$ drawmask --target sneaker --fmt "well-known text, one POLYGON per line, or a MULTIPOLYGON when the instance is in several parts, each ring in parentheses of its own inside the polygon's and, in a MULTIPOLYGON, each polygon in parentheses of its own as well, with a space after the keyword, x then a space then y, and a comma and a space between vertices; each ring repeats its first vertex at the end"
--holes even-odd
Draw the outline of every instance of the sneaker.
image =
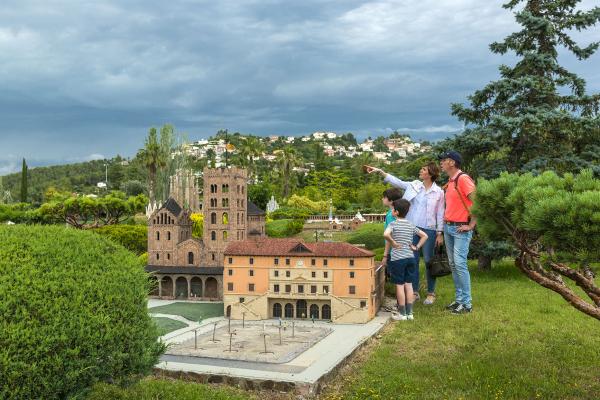
POLYGON ((451 311, 458 307, 461 304, 456 301, 453 301, 452 303, 447 306, 446 305, 446 309, 451 311))
POLYGON ((414 302, 419 301, 420 299, 420 294, 418 292, 414 292, 414 302))
POLYGON ((400 312, 392 312, 392 319, 396 321, 403 321, 407 320, 407 316, 399 313, 400 312))
POLYGON ((414 320, 414 316, 413 314, 409 314, 406 316, 407 320, 412 320, 410 321, 414 320))
POLYGON ((453 313, 451 314, 457 315, 471 313, 472 309, 472 307, 469 308, 461 304, 458 305, 460 306, 458 306, 451 311, 453 313))
POLYGON ((428 294, 426 298, 423 303, 425 305, 430 305, 434 303, 436 298, 435 294, 428 294))

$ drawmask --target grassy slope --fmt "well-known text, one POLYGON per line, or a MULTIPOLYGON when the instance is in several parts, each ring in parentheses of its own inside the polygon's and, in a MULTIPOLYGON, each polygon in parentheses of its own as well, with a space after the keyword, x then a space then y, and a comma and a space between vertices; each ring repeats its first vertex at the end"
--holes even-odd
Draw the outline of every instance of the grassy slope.
POLYGON ((155 307, 149 309, 149 313, 158 313, 163 314, 178 315, 192 321, 220 316, 224 315, 223 308, 223 303, 191 303, 177 302, 171 304, 155 307))

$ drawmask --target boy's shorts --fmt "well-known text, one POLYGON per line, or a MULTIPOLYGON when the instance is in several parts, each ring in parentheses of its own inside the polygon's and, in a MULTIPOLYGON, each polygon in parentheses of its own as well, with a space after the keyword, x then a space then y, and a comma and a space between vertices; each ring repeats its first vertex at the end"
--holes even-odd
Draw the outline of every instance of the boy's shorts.
POLYGON ((413 283, 416 277, 417 270, 416 267, 416 263, 414 258, 407 258, 405 259, 401 259, 389 262, 387 267, 390 277, 391 282, 398 285, 402 285, 406 283, 413 283))

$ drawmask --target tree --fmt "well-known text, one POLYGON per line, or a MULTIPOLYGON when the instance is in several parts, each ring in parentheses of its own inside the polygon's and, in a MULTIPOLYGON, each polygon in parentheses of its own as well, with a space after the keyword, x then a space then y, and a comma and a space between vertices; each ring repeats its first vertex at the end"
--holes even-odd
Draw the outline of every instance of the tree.
POLYGON ((293 147, 287 146, 277 154, 277 164, 278 164, 281 176, 283 191, 283 198, 287 198, 290 193, 290 181, 292 177, 293 168, 298 165, 298 161, 297 154, 293 147))
POLYGON ((254 159, 261 156, 265 148, 263 142, 257 137, 252 136, 246 138, 242 143, 239 149, 239 155, 242 167, 246 167, 248 170, 248 176, 252 177, 255 171, 255 163, 254 159))
POLYGON ((149 131, 148 137, 146 139, 144 148, 139 151, 138 156, 141 159, 148 170, 148 186, 149 200, 152 202, 156 201, 157 175, 158 170, 166 166, 166 156, 162 151, 161 147, 158 141, 157 130, 153 126, 149 131))
POLYGON ((600 320, 600 288, 594 281, 596 273, 591 265, 600 259, 600 179, 595 179, 591 170, 585 170, 577 176, 568 173, 561 177, 549 171, 537 176, 530 173, 524 175, 504 173, 498 178, 493 180, 480 179, 473 211, 477 218, 480 233, 489 241, 511 241, 519 251, 516 265, 529 279, 557 293, 579 311, 600 320), (574 284, 580 289, 575 291, 574 284))
POLYGON ((570 36, 570 30, 583 30, 597 23, 600 18, 600 6, 588 11, 575 10, 580 0, 549 1, 545 0, 511 0, 503 8, 514 10, 523 2, 525 6, 515 13, 516 19, 523 29, 508 36, 501 42, 491 44, 490 48, 493 53, 504 55, 512 50, 518 58, 518 62, 512 67, 503 64, 499 68, 501 77, 469 96, 470 105, 452 104, 452 113, 468 126, 464 134, 455 141, 465 152, 467 163, 473 163, 489 177, 497 176, 502 171, 541 170, 552 169, 560 172, 575 171, 598 165, 598 159, 586 158, 583 154, 590 144, 600 142, 600 120, 599 116, 600 94, 586 95, 585 81, 558 64, 558 47, 564 47, 579 60, 588 59, 599 47, 598 41, 581 48, 570 36))
POLYGON ((20 199, 21 203, 25 203, 27 202, 28 192, 28 166, 27 166, 25 158, 23 158, 22 163, 21 182, 20 195, 20 199))

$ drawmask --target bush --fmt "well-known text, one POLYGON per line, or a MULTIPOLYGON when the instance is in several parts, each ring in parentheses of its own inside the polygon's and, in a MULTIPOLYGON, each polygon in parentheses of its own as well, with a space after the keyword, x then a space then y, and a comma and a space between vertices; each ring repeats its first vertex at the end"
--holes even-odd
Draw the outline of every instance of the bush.
POLYGON ((348 242, 354 244, 364 244, 367 249, 372 250, 383 246, 385 243, 383 236, 383 224, 366 223, 362 225, 348 237, 348 242))
POLYGON ((311 210, 289 207, 281 207, 272 213, 268 216, 274 220, 289 219, 301 219, 306 220, 312 213, 309 211, 311 210))
POLYGON ((108 225, 99 228, 93 229, 94 232, 107 237, 111 240, 121 245, 139 256, 147 251, 147 226, 137 225, 108 225))
POLYGON ((314 214, 320 214, 328 212, 329 208, 329 201, 314 201, 305 196, 299 196, 295 194, 288 199, 287 205, 292 208, 301 209, 305 209, 314 214))
POLYGON ((267 236, 271 237, 282 238, 289 237, 293 236, 302 231, 304 224, 303 220, 284 219, 270 222, 266 223, 266 230, 267 236))
POLYGON ((0 230, 0 325, 0 399, 55 399, 81 396, 96 382, 125 382, 136 376, 149 373, 165 346, 158 342, 157 328, 147 313, 148 275, 144 272, 135 256, 121 247, 95 233, 53 226, 2 226, 0 230))

